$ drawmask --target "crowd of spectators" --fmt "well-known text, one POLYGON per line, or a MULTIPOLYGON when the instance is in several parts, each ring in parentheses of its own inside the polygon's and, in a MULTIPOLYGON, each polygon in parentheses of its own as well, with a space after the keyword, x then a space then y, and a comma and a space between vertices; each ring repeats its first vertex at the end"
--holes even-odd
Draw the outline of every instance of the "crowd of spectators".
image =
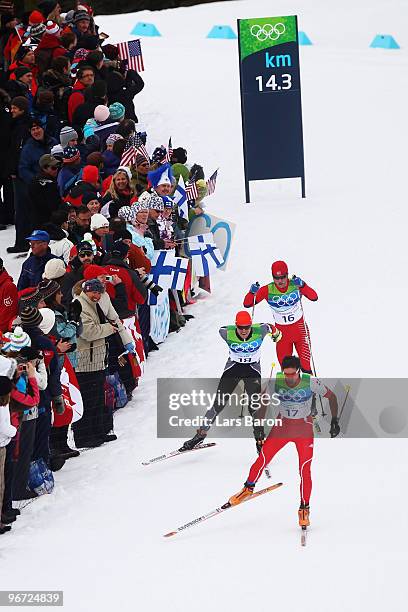
POLYGON ((44 0, 32 12, 16 16, 12 11, 1 14, 0 51, 0 230, 15 226, 15 241, 6 248, 8 256, 24 257, 19 276, 13 280, 0 258, 0 534, 7 532, 27 501, 53 489, 53 473, 83 451, 115 440, 113 413, 131 400, 144 369, 149 351, 158 350, 168 331, 178 331, 189 318, 181 309, 194 301, 192 273, 188 274, 183 292, 163 290, 148 277, 156 251, 165 249, 183 257, 183 236, 188 220, 180 218, 172 196, 179 176, 196 183, 198 196, 189 202, 189 215, 201 214, 207 189, 201 165, 189 165, 185 148, 152 147, 136 115, 134 98, 145 86, 142 76, 120 59, 117 45, 106 44, 107 35, 100 33, 90 5, 80 4, 63 15, 58 1, 44 0), (129 165, 120 165, 125 151, 143 145, 148 155, 138 153, 129 165), (162 335, 152 335, 152 321, 157 319, 157 312, 169 321, 162 335))

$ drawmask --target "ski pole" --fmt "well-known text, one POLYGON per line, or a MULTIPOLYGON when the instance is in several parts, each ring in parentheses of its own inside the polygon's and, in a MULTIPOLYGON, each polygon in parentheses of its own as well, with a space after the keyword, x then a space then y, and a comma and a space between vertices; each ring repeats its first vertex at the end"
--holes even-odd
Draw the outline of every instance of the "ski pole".
POLYGON ((342 404, 338 418, 338 420, 339 422, 348 398, 351 387, 350 385, 346 385, 346 393, 342 404))
MULTIPOLYGON (((307 342, 309 350, 312 368, 312 372, 315 377, 318 378, 316 371, 312 350, 311 343, 308 326, 306 320, 304 311, 302 303, 300 298, 300 301, 299 301, 302 313, 304 328, 307 342)), ((326 416, 323 405, 322 401, 321 396, 319 396, 319 400, 322 412, 322 417, 326 416)))

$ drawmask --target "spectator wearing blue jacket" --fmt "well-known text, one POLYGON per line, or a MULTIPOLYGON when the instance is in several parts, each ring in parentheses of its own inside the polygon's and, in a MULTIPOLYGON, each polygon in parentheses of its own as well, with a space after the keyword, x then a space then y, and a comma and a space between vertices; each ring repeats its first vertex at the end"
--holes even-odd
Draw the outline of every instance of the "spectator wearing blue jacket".
POLYGON ((31 249, 31 254, 23 264, 17 286, 19 291, 27 288, 28 287, 36 287, 42 279, 42 277, 46 263, 51 259, 56 258, 56 256, 52 254, 49 247, 50 237, 47 231, 40 230, 34 230, 31 235, 26 238, 29 241, 31 249))
POLYGON ((33 118, 29 125, 31 137, 27 140, 22 149, 19 162, 19 176, 28 186, 39 171, 39 161, 42 156, 50 153, 52 147, 57 144, 57 140, 46 134, 44 128, 40 119, 33 118))

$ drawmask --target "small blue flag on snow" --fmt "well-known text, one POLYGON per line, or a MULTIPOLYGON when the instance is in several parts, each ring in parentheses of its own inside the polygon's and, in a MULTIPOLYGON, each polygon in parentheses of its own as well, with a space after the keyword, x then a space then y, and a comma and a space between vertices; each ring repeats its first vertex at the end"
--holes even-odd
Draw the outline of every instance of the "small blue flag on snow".
POLYGON ((184 219, 188 219, 188 206, 185 185, 184 181, 182 176, 180 175, 178 183, 174 193, 174 200, 178 206, 178 210, 180 218, 184 219))

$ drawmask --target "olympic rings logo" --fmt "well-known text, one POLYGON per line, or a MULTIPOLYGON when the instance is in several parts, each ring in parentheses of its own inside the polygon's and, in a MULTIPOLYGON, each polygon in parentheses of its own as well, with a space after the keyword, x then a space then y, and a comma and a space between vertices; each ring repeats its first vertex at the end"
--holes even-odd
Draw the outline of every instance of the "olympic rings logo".
POLYGON ((243 353, 248 352, 255 352, 259 347, 259 343, 256 341, 250 341, 252 342, 235 343, 231 343, 230 345, 230 349, 234 352, 238 353, 243 352, 243 353))
POLYGON ((309 395, 305 389, 303 389, 292 391, 287 390, 283 389, 279 389, 278 393, 282 401, 291 401, 298 402, 307 400, 309 395))
POLYGON ((280 306, 291 306, 295 304, 299 301, 299 297, 297 292, 292 292, 286 296, 273 296, 272 301, 275 305, 280 306))
POLYGON ((278 23, 274 25, 270 24, 264 24, 263 26, 257 25, 253 25, 250 30, 251 35, 257 38, 258 41, 263 42, 269 38, 271 40, 278 40, 281 35, 285 32, 286 28, 283 23, 278 23))

